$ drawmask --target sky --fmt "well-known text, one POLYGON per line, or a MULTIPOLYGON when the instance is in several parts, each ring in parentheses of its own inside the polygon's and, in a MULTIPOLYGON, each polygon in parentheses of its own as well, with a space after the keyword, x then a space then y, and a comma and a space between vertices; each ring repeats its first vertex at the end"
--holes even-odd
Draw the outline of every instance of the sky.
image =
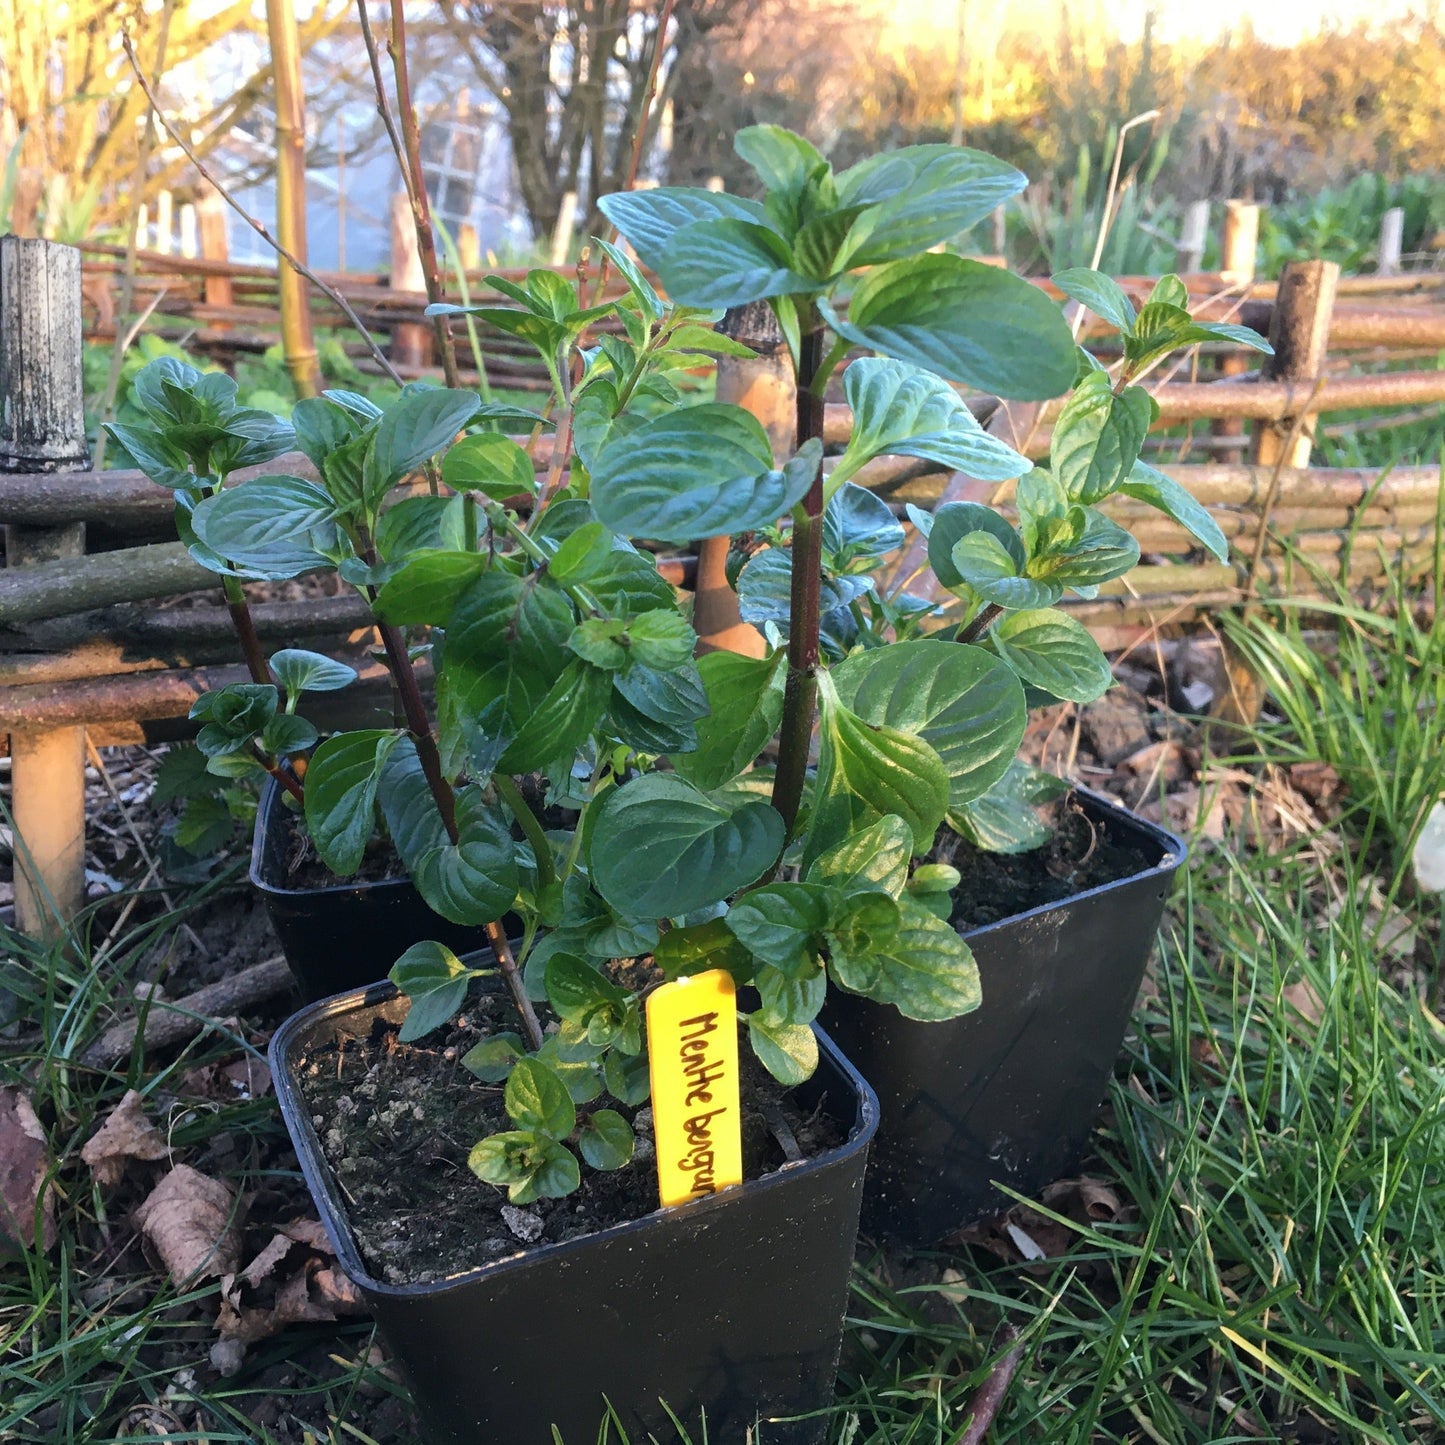
MULTIPOLYGON (((1098 11, 1110 30, 1128 39, 1138 35, 1151 8, 1156 14, 1156 33, 1168 40, 1210 40, 1251 20, 1256 34, 1271 43, 1290 44, 1328 24, 1354 24, 1361 20, 1385 21, 1442 7, 1433 0, 1274 0, 1263 6, 1256 0, 1073 0, 1067 6, 1075 22, 1092 11, 1098 11)), ((916 35, 929 32, 953 34, 957 28, 960 0, 881 0, 893 27, 916 35)), ((1002 9, 1010 26, 1057 13, 1063 0, 962 0, 965 27, 977 21, 986 25, 1002 9)))

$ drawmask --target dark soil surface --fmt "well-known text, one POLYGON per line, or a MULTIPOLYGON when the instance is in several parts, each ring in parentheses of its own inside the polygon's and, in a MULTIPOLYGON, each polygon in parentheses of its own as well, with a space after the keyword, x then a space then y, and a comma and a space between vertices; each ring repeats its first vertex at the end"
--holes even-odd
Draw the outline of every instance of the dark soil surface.
POLYGON ((1129 844, 1107 820, 1097 824, 1087 816, 1072 793, 1048 809, 1039 810, 1055 831, 1049 843, 1038 849, 1013 855, 985 852, 945 827, 939 831, 933 855, 938 862, 950 863, 961 871, 962 881, 952 895, 954 907, 950 921, 961 930, 984 926, 1150 869, 1154 856, 1129 844))
MULTIPOLYGON (((580 1190, 561 1200, 539 1200, 524 1208, 509 1206, 505 1191, 479 1181, 468 1169, 467 1156, 474 1143, 491 1133, 513 1127, 502 1106, 502 1086, 483 1084, 459 1060, 481 1037, 507 1027, 502 999, 478 994, 455 1023, 418 1044, 400 1044, 394 1026, 379 1016, 367 1041, 340 1049, 331 1044, 302 1059, 298 1073, 325 1153, 350 1202, 351 1222, 363 1256, 376 1276, 393 1283, 418 1283, 478 1267, 534 1243, 557 1242, 645 1216, 658 1208, 650 1109, 634 1110, 605 1095, 578 1109, 612 1108, 632 1120, 636 1139, 634 1161, 616 1172, 583 1168, 580 1190)), ((841 1128, 823 1112, 805 1113, 756 1062, 744 1040, 742 1066, 744 1178, 758 1178, 779 1168, 788 1158, 774 1128, 810 1158, 842 1142, 841 1128)))

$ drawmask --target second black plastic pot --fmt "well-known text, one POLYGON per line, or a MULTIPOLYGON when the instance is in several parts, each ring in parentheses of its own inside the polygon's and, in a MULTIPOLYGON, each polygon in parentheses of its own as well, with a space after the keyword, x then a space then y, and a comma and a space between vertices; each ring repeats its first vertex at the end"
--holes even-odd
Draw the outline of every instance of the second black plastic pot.
POLYGON ((554 1426, 564 1445, 594 1445, 609 1401, 632 1441, 677 1441, 669 1407, 695 1442, 822 1445, 837 1367, 868 1145, 877 1124, 877 1101, 869 1087, 823 1034, 819 1070, 797 1093, 805 1108, 820 1108, 839 1123, 846 1142, 830 1151, 695 1203, 608 1228, 590 1236, 533 1248, 461 1275, 421 1285, 397 1286, 378 1280, 365 1265, 349 1228, 344 1197, 324 1157, 295 1074, 297 1056, 333 1041, 367 1036, 379 1015, 398 1021, 407 1007, 388 984, 311 1006, 287 1020, 272 1039, 271 1060, 279 1102, 315 1202, 343 1267, 360 1288, 408 1381, 430 1445, 554 1445, 554 1426))
POLYGON ((305 1000, 316 1000, 383 980, 402 953, 414 943, 433 938, 461 954, 487 946, 482 928, 456 925, 434 914, 407 877, 376 881, 338 882, 324 887, 300 888, 288 885, 288 857, 295 837, 294 824, 278 785, 269 778, 262 790, 257 813, 249 877, 252 884, 261 895, 291 971, 305 1000))
POLYGON ((1172 878, 1188 852, 1182 840, 1095 794, 1078 793, 1088 818, 1150 861, 1139 873, 964 934, 979 964, 983 1005, 970 1015, 940 1023, 921 1023, 857 996, 830 991, 822 1022, 878 1093, 882 1118, 872 1151, 861 1225, 865 1235, 921 1248, 1012 1203, 998 1183, 1029 1196, 1074 1167, 1085 1152, 1157 933, 1172 878))

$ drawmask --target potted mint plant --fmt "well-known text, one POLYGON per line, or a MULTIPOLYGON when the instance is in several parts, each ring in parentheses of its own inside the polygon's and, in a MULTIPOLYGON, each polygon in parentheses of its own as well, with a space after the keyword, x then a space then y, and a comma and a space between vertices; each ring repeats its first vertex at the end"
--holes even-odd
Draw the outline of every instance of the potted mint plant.
MULTIPOLYGON (((492 952, 464 958, 434 939, 410 947, 392 970, 393 988, 360 992, 295 1015, 272 1042, 278 1096, 324 1218, 380 1317, 437 1441, 590 1439, 607 1398, 628 1428, 668 1430, 660 1395, 688 1428, 738 1439, 759 1415, 762 1440, 819 1441, 841 1329, 864 1154, 877 1118, 870 1093, 815 1025, 831 992, 931 1027, 979 1006, 979 966, 948 918, 951 871, 927 861, 950 817, 963 826, 1010 786, 1029 701, 1020 674, 1044 668, 1076 692, 1108 685, 1087 634, 1048 613, 1063 588, 1090 589, 1129 570, 1139 551, 1093 504, 1128 484, 1198 529, 1188 498, 1137 468, 1138 377, 1082 381, 1059 423, 1074 460, 1046 475, 980 430, 950 382, 1029 400, 1065 393, 1085 366, 1057 304, 1023 280, 935 248, 1025 185, 1014 169, 970 150, 917 146, 838 173, 800 136, 756 126, 737 139, 767 191, 763 201, 666 188, 605 198, 604 211, 665 284, 666 303, 624 253, 599 243, 628 286, 625 300, 593 307, 553 272, 493 283, 513 304, 481 314, 534 344, 553 375, 556 469, 543 486, 523 448, 484 427, 474 397, 419 387, 406 429, 332 396, 295 421, 314 442, 320 483, 264 477, 206 498, 192 513, 197 542, 233 566, 300 549, 362 591, 374 608, 404 721, 322 740, 305 767, 305 817, 313 845, 338 874, 350 872, 383 822, 420 894, 440 917, 486 927, 492 952), (757 1115, 782 1152, 778 1167, 684 1208, 611 1219, 596 1201, 637 1176, 646 1123, 640 1000, 658 981, 721 968, 746 987, 744 1032, 759 1065, 830 1124, 807 1156, 759 1081, 757 1115), (879 590, 871 575, 900 536, 891 514, 849 479, 875 455, 918 455, 1020 488, 1030 510, 1017 534, 990 508, 934 519, 964 610, 952 633, 926 636, 930 608, 879 590), (776 458, 759 424, 735 406, 689 401, 674 373, 727 344, 706 326, 720 307, 769 302, 790 345, 800 386, 796 450, 776 458), (688 615, 640 542, 683 543, 724 533, 766 539, 739 576, 741 600, 774 644, 764 659, 695 652, 688 615), (417 1237, 415 1194, 440 1177, 447 1186, 423 1211, 434 1234, 447 1198, 486 1237, 415 1275, 388 1273, 417 1237), (852 349, 878 352, 847 367, 854 434, 830 472, 822 464, 824 390, 852 349), (552 1340, 566 1347, 567 1397, 545 1398, 528 1386, 551 1357, 552 1340), (437 494, 394 500, 407 472, 440 450, 437 494), (451 446, 432 441, 423 416, 465 430, 451 446), (632 1370, 605 1343, 620 1338, 650 1363, 632 1370), (435 681, 432 711, 419 684, 423 656, 435 681), (515 950, 497 920, 510 909, 518 921, 515 950), (352 1150, 372 1134, 370 1176, 352 1150), (403 1094, 413 1069, 436 1087, 403 1094), (328 1099, 322 1080, 341 1072, 344 1092, 328 1099), (578 1210, 597 1227, 568 1238, 578 1210)), ((1143 335, 1188 345, 1193 325, 1166 289, 1143 335)))

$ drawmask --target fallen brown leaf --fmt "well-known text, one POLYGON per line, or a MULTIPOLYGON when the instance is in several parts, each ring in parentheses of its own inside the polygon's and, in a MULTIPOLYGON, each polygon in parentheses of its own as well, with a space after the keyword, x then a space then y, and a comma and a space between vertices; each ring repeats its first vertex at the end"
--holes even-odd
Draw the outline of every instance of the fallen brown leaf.
POLYGON ((192 1068, 181 1077, 178 1092, 184 1096, 231 1102, 243 1099, 260 1098, 270 1091, 272 1081, 269 1069, 265 1061, 248 1053, 225 1064, 215 1063, 192 1068))
POLYGON ((334 1265, 332 1245, 318 1221, 300 1220, 282 1227, 242 1271, 222 1278, 220 1308, 216 1322, 219 1338, 210 1353, 213 1366, 224 1375, 234 1375, 242 1366, 246 1346, 281 1332, 288 1324, 329 1321, 367 1313, 365 1304, 354 1282, 334 1265))
POLYGON ((224 1276, 238 1269, 241 1244, 234 1196, 228 1186, 186 1165, 178 1165, 167 1174, 135 1212, 135 1222, 152 1245, 177 1286, 199 1276, 224 1276))
POLYGON ((115 1107, 100 1128, 82 1148, 81 1159, 90 1167, 101 1186, 112 1187, 122 1181, 128 1160, 154 1161, 166 1158, 169 1152, 165 1140, 145 1116, 142 1097, 138 1091, 130 1089, 115 1107))
POLYGON ((0 1088, 0 1243, 49 1250, 57 1240, 54 1187, 49 1180, 51 1160, 45 1133, 28 1097, 13 1087, 0 1088))

